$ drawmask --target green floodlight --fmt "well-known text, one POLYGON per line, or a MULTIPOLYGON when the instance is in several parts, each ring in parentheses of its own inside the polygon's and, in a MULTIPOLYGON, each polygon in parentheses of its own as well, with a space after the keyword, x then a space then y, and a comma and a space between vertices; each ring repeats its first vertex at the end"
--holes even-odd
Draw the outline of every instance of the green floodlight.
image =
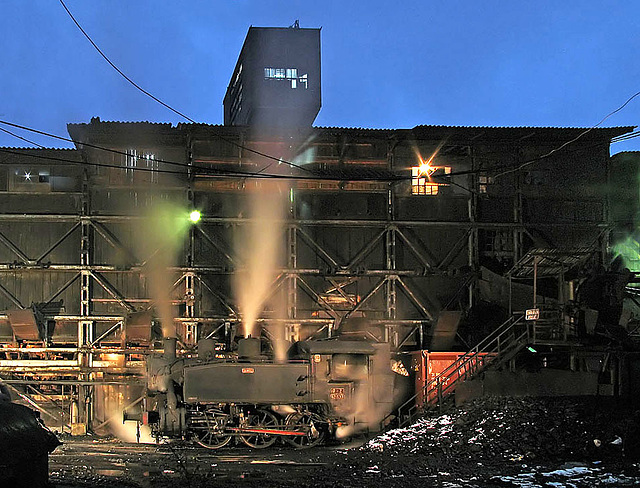
POLYGON ((189 214, 189 218, 191 222, 195 224, 195 223, 199 222, 201 218, 201 214, 200 211, 196 210, 194 210, 189 214))

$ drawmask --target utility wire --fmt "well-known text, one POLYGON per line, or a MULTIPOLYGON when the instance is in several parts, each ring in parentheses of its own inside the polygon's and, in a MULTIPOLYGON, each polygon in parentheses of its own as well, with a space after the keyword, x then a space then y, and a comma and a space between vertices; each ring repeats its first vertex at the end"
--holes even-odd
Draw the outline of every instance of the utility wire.
MULTIPOLYGON (((375 181, 395 183, 410 180, 414 177, 410 175, 404 176, 397 174, 387 178, 373 177, 355 177, 351 175, 345 179, 344 175, 322 176, 317 173, 312 177, 306 177, 290 175, 281 175, 262 173, 266 168, 253 172, 233 171, 195 165, 190 165, 186 163, 154 158, 145 158, 151 161, 182 167, 193 170, 201 170, 203 174, 211 174, 223 177, 291 179, 330 181, 344 180, 349 181, 375 181)), ((20 129, 75 144, 80 144, 100 150, 128 157, 132 156, 125 152, 88 143, 79 143, 72 139, 6 121, 0 119, 0 123, 20 129)), ((449 174, 431 176, 433 180, 448 179, 449 183, 471 193, 474 191, 452 180, 451 177, 478 174, 485 174, 489 172, 506 168, 513 168, 513 165, 503 165, 498 167, 455 171, 449 174)), ((44 149, 50 149, 5 129, 0 128, 0 130, 24 141, 44 149)), ((176 171, 155 170, 162 172, 166 172, 170 174, 184 174, 184 172, 176 171)), ((541 156, 522 163, 527 164, 540 160, 541 156)), ((602 145, 598 143, 587 147, 582 147, 579 149, 588 149, 602 145)), ((127 169, 126 167, 114 165, 105 166, 119 169, 127 169)), ((62 160, 71 163, 78 165, 78 161, 62 160)), ((88 166, 95 163, 85 162, 88 166)), ((631 133, 640 135, 640 132, 631 133)), ((33 155, 29 156, 38 157, 33 155)))
POLYGON ((637 131, 633 132, 616 137, 611 140, 612 143, 616 143, 621 142, 639 137, 640 137, 640 131, 637 131))
MULTIPOLYGON (((155 96, 143 88, 128 76, 113 63, 92 39, 75 18, 71 12, 67 7, 63 0, 59 0, 62 6, 77 27, 106 62, 119 74, 128 82, 137 89, 155 101, 184 119, 194 124, 198 124, 198 122, 172 107, 155 96)), ((267 154, 242 145, 218 135, 219 139, 247 151, 278 162, 283 163, 288 165, 313 174, 312 170, 288 161, 267 154)))
MULTIPOLYGON (((72 143, 75 145, 81 145, 127 157, 132 156, 129 153, 115 149, 109 148, 88 143, 81 143, 73 139, 60 136, 36 129, 2 120, 0 120, 0 124, 4 124, 16 128, 41 135, 53 138, 59 140, 72 143)), ((240 176, 245 176, 249 177, 258 175, 260 173, 237 171, 221 170, 214 168, 192 165, 182 162, 153 158, 144 158, 151 161, 182 167, 189 169, 200 169, 207 172, 212 173, 234 174, 240 176)), ((9 131, 0 128, 3 131, 17 138, 40 147, 44 147, 9 131)), ((260 175, 263 176, 270 176, 268 175, 260 175)))
MULTIPOLYGON (((389 182, 400 181, 408 178, 401 176, 394 178, 382 179, 376 177, 340 178, 340 175, 323 177, 319 176, 302 176, 270 174, 259 174, 255 173, 249 174, 241 172, 237 173, 217 170, 213 168, 204 168, 196 167, 204 172, 199 174, 224 178, 245 178, 268 179, 295 180, 318 181, 342 181, 389 182)), ((19 151, 15 149, 0 148, 0 152, 17 156, 67 163, 75 165, 111 168, 121 170, 133 170, 138 171, 180 175, 185 175, 185 171, 159 169, 140 167, 129 167, 112 164, 81 161, 19 151)), ((16 166, 15 161, 2 161, 0 166, 16 166)), ((38 150, 34 148, 25 148, 28 150, 38 150)))
POLYGON ((610 117, 620 111, 635 98, 640 95, 640 90, 630 97, 619 107, 608 114, 596 124, 590 127, 576 136, 576 137, 564 143, 558 147, 539 157, 521 164, 515 168, 494 175, 494 179, 504 175, 518 171, 529 165, 533 164, 535 162, 546 158, 557 152, 576 141, 600 125, 610 117))
MULTIPOLYGON (((205 173, 231 177, 256 178, 294 179, 333 181, 340 180, 341 175, 331 176, 323 176, 315 172, 313 176, 282 175, 270 173, 263 173, 264 168, 257 172, 250 172, 226 170, 215 168, 193 165, 186 163, 154 158, 143 158, 147 160, 182 167, 193 170, 200 170, 205 173)), ((132 157, 129 153, 88 143, 82 143, 78 142, 73 139, 60 136, 36 129, 6 121, 0 119, 0 124, 4 124, 16 128, 59 140, 72 143, 76 145, 81 145, 127 157, 132 157)), ((394 175, 386 178, 376 177, 355 177, 349 174, 349 178, 342 178, 349 181, 371 181, 392 182, 406 180, 412 178, 408 176, 394 175)), ((0 127, 0 130, 19 139, 44 149, 50 149, 32 141, 0 127)), ((106 167, 112 167, 124 169, 132 169, 121 166, 111 165, 106 167)), ((170 172, 177 174, 184 174, 184 172, 170 172)), ((94 164, 86 162, 90 165, 94 164)))
POLYGON ((37 147, 42 149, 46 149, 46 147, 23 137, 10 131, 0 127, 0 131, 1 131, 14 137, 24 141, 37 147))

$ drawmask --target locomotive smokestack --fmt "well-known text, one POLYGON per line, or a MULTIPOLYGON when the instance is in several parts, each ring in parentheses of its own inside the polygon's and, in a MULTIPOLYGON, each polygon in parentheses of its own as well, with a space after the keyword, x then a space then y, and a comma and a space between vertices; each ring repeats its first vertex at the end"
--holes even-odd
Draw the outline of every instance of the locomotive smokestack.
POLYGON ((177 339, 174 337, 167 337, 163 339, 163 356, 168 359, 176 359, 176 347, 177 339))
POLYGON ((244 360, 249 360, 260 359, 261 353, 261 346, 260 339, 249 336, 249 337, 242 339, 238 340, 238 355, 239 359, 244 360))
POLYGON ((215 351, 215 341, 212 339, 205 339, 207 338, 198 340, 197 347, 198 357, 202 359, 210 359, 214 357, 215 351))

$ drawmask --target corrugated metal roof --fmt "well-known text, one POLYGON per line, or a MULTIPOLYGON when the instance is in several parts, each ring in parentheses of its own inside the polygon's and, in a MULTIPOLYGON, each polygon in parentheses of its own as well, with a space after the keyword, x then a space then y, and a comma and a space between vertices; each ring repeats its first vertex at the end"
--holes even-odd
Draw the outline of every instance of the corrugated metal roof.
POLYGON ((514 278, 534 278, 534 271, 538 277, 557 276, 579 265, 583 265, 587 260, 598 251, 592 248, 580 247, 582 248, 566 249, 536 248, 531 250, 524 256, 520 259, 507 274, 514 278))
MULTIPOLYGON (((561 139, 571 134, 572 138, 581 132, 585 132, 584 137, 603 136, 610 138, 633 131, 637 126, 623 126, 591 128, 587 127, 531 126, 465 126, 431 125, 417 125, 412 128, 378 128, 326 126, 303 127, 296 129, 301 132, 309 130, 324 132, 342 132, 377 135, 407 134, 425 132, 452 132, 467 136, 469 131, 475 131, 474 138, 508 135, 522 139, 537 136, 556 136, 561 139)), ((231 131, 235 130, 242 131, 251 130, 251 127, 241 126, 231 126, 220 124, 194 123, 179 122, 175 126, 171 123, 140 121, 103 121, 98 117, 93 117, 90 123, 68 124, 69 130, 92 127, 102 127, 106 129, 124 129, 129 128, 137 130, 145 128, 149 130, 160 129, 174 129, 178 132, 182 130, 195 129, 215 129, 231 131)))
POLYGON ((75 148, 65 148, 47 147, 43 148, 35 147, 37 148, 32 147, 28 147, 6 146, 0 146, 0 149, 8 150, 12 150, 29 151, 27 150, 36 151, 57 151, 80 152, 75 148))

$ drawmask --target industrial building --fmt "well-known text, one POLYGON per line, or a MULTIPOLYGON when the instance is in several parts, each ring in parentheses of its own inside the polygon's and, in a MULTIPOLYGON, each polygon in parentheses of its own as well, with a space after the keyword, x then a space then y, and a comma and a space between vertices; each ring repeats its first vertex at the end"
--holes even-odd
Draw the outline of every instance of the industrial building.
MULTIPOLYGON (((163 288, 181 351, 189 355, 201 338, 213 338, 219 350, 229 349, 242 330, 243 317, 233 279, 247 267, 247 256, 238 251, 244 239, 262 239, 244 232, 262 217, 250 207, 257 193, 276 195, 277 216, 269 223, 276 235, 275 267, 256 318, 265 336, 291 341, 358 330, 378 341, 389 342, 395 351, 469 349, 511 312, 546 304, 557 316, 570 299, 564 273, 585 262, 606 266, 610 261, 615 206, 609 184, 613 167, 609 152, 610 141, 634 127, 599 128, 418 126, 404 129, 375 129, 311 126, 320 107, 320 30, 250 28, 224 100, 224 125, 105 121, 99 119, 67 125, 76 149, 0 148, 0 378, 40 409, 47 424, 81 432, 88 428, 100 433, 119 404, 136 403, 141 396, 145 357, 158 346, 169 324, 158 302, 163 288), (197 223, 187 220, 193 210, 201 213, 197 223), (160 262, 164 283, 153 267, 160 262)), ((565 337, 569 326, 561 320, 557 323, 565 337)))

